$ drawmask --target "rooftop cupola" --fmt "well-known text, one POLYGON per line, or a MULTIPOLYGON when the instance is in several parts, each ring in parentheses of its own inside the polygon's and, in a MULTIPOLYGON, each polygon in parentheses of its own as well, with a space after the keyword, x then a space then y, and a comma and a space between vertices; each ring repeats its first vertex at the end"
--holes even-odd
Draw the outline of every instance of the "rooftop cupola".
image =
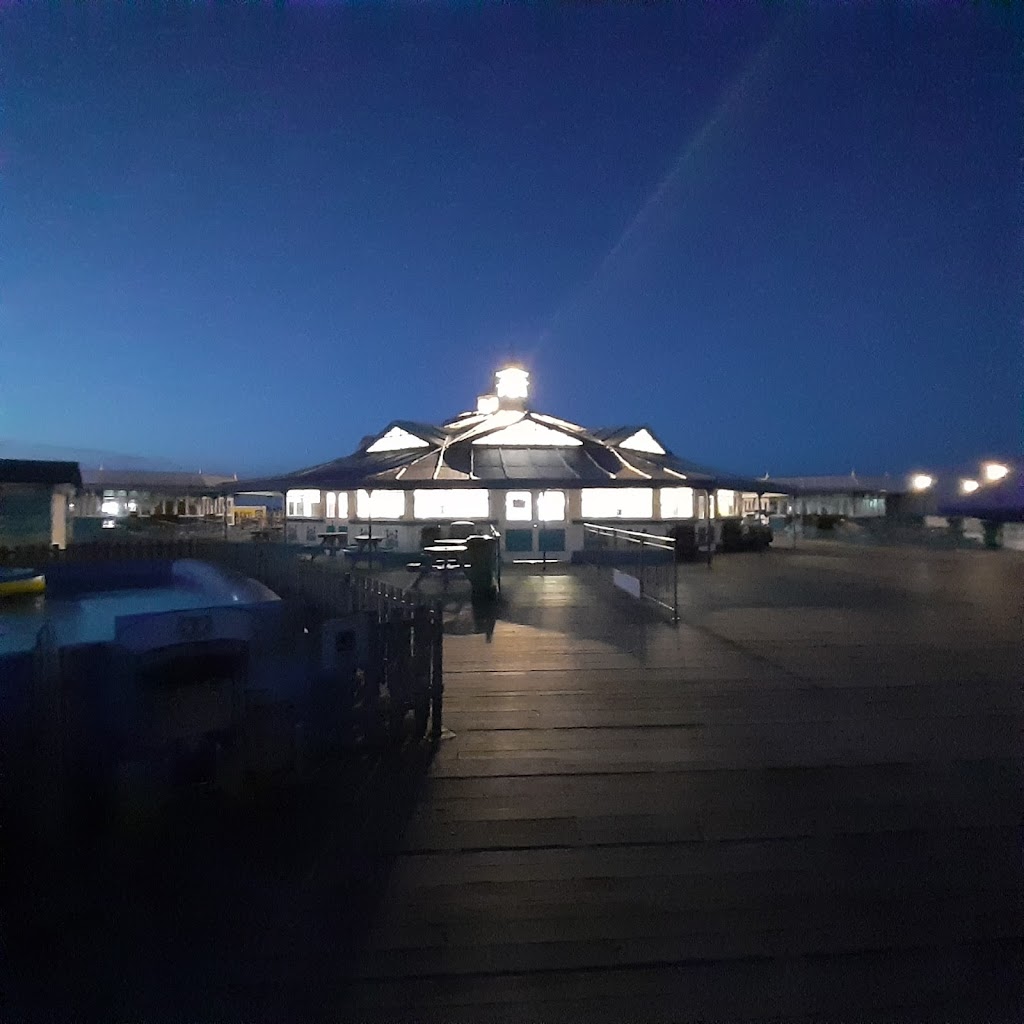
POLYGON ((495 394, 500 408, 520 410, 525 409, 528 396, 529 384, 529 372, 521 367, 512 365, 498 370, 495 375, 495 394))

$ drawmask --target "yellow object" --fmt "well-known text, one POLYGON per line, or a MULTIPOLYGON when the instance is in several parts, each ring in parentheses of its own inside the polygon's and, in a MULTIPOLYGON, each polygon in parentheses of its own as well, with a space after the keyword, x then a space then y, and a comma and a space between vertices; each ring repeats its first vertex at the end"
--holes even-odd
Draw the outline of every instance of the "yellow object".
POLYGON ((0 597, 6 597, 39 594, 45 592, 45 578, 43 573, 14 579, 0 577, 0 597))

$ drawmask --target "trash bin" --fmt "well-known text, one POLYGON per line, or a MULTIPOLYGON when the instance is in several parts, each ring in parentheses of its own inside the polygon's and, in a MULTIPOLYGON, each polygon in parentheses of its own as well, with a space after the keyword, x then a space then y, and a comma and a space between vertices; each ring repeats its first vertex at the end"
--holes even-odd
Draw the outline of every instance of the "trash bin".
POLYGON ((745 540, 742 527, 742 520, 738 517, 729 517, 721 520, 721 549, 726 552, 735 552, 743 549, 745 540))
POLYGON ((680 562, 693 562, 697 560, 698 554, 696 531, 696 524, 692 522, 684 522, 671 527, 670 534, 675 540, 675 561, 680 562))
POLYGON ((496 596, 498 588, 497 577, 495 572, 498 554, 498 538, 493 536, 473 535, 465 539, 467 550, 467 568, 466 573, 471 585, 472 597, 477 598, 490 598, 496 596))
POLYGON ((984 547, 991 549, 997 549, 1001 547, 1002 533, 1002 524, 999 522, 985 520, 982 524, 983 537, 984 547))

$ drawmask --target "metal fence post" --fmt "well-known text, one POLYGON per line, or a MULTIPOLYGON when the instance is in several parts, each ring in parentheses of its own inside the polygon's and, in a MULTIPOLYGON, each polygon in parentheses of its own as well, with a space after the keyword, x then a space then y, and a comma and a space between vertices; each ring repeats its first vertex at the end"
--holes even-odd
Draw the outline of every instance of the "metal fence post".
POLYGON ((679 599, 678 588, 679 564, 675 552, 673 552, 673 624, 679 623, 679 599))
POLYGON ((709 488, 706 492, 706 503, 707 525, 706 535, 707 549, 707 564, 709 568, 712 566, 712 557, 715 539, 712 515, 712 492, 709 488))
POLYGON ((435 742, 440 739, 442 732, 443 694, 443 604, 439 601, 434 604, 433 616, 434 620, 431 683, 431 730, 432 738, 435 742))

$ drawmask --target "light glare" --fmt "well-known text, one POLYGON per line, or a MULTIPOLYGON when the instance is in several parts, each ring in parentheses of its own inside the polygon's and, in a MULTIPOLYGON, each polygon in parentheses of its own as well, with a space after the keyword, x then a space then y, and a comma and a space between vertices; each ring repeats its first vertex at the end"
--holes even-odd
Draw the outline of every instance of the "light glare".
POLYGON ((986 463, 983 468, 986 481, 993 482, 1003 479, 1009 473, 1009 468, 1005 465, 997 463, 986 463))
POLYGON ((912 477, 911 484, 913 490, 918 492, 925 491, 934 485, 934 478, 927 474, 917 474, 912 477))
POLYGON ((506 367, 496 372, 496 394, 499 398, 518 399, 526 399, 528 395, 529 377, 528 371, 518 367, 506 367))
POLYGON ((961 491, 965 494, 969 494, 975 492, 980 486, 978 480, 968 479, 961 480, 961 491))

